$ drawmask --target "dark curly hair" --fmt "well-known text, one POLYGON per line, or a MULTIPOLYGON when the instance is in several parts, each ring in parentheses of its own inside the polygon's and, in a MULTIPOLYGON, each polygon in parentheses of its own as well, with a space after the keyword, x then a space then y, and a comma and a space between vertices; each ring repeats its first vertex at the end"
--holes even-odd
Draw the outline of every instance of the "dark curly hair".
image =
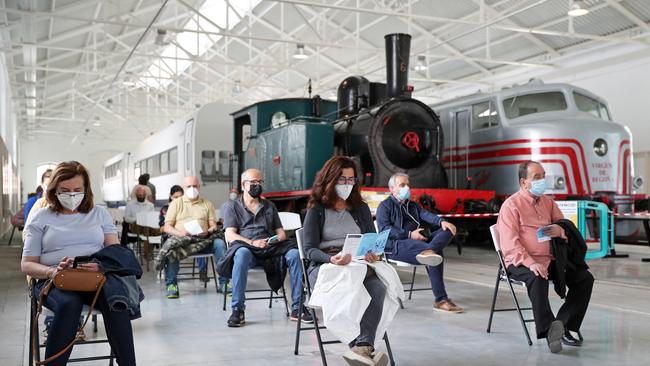
MULTIPOLYGON (((351 158, 344 156, 334 156, 327 161, 317 175, 309 198, 308 207, 311 208, 319 204, 327 208, 333 208, 338 198, 335 188, 343 169, 349 168, 353 169, 355 177, 358 177, 357 168, 355 163, 351 158)), ((361 196, 358 184, 355 184, 350 195, 346 201, 351 208, 357 208, 363 204, 363 200, 361 196)))

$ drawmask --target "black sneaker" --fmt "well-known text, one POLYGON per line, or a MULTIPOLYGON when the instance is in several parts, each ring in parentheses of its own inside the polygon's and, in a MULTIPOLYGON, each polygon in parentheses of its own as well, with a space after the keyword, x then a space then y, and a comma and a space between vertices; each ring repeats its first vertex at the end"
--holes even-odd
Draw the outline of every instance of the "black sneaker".
POLYGON ((233 309, 232 313, 227 322, 228 327, 240 327, 244 325, 245 324, 245 320, 244 311, 242 310, 237 309, 233 309))
MULTIPOLYGON (((304 323, 313 323, 313 318, 310 311, 305 307, 303 305, 303 309, 301 318, 301 322, 304 323)), ((290 320, 294 321, 298 321, 298 310, 296 309, 291 312, 290 320)))

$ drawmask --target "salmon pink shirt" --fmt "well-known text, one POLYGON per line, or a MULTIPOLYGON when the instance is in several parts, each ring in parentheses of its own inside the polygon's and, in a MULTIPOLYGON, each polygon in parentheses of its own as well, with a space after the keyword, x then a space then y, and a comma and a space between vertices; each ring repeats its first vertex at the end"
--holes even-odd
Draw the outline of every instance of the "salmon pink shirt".
POLYGON ((497 223, 497 229, 500 239, 500 244, 506 267, 510 265, 530 267, 533 263, 538 263, 547 268, 553 258, 550 247, 550 240, 539 242, 536 234, 538 229, 549 225, 556 221, 565 218, 553 199, 547 196, 535 197, 528 191, 522 189, 507 199, 501 207, 497 223))

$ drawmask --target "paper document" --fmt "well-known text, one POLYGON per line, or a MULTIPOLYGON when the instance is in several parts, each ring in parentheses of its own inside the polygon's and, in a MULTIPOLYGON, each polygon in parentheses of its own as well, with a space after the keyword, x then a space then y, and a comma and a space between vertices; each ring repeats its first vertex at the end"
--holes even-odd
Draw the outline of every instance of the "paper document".
POLYGON ((551 240, 551 237, 545 234, 545 229, 549 228, 547 227, 541 227, 543 228, 539 228, 536 233, 537 233, 537 238, 538 242, 543 242, 551 240))
POLYGON ((192 220, 190 221, 185 223, 184 226, 187 231, 192 235, 197 235, 203 232, 204 231, 203 229, 197 220, 192 220))
POLYGON ((352 234, 347 235, 342 251, 342 255, 349 254, 356 259, 362 259, 366 253, 371 252, 375 254, 380 255, 384 253, 385 246, 389 236, 390 230, 386 230, 380 233, 352 234))

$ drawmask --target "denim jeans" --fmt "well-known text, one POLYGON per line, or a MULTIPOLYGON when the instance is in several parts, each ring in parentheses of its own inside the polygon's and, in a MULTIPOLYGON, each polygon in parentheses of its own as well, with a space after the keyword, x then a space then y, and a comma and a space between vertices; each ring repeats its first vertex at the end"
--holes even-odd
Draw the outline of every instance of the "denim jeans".
MULTIPOLYGON (((247 280, 248 270, 261 264, 248 248, 240 248, 235 253, 232 274, 232 295, 231 308, 236 309, 245 310, 245 292, 247 284, 247 280)), ((299 253, 297 249, 290 249, 284 256, 289 272, 290 277, 292 300, 291 310, 297 310, 299 305, 300 295, 302 288, 302 265, 299 257, 299 253)))
MULTIPOLYGON (((421 264, 416 260, 416 256, 423 251, 430 249, 442 256, 443 254, 443 248, 447 246, 453 238, 452 233, 448 230, 438 229, 432 233, 432 238, 428 243, 423 241, 412 239, 397 240, 397 248, 390 248, 393 252, 388 258, 413 264, 421 264)), ((448 298, 445 287, 443 278, 444 266, 444 262, 437 266, 427 266, 427 271, 436 303, 448 298)), ((389 251, 388 247, 386 250, 389 251)))
MULTIPOLYGON (((165 275, 166 285, 168 286, 171 284, 177 285, 177 278, 179 271, 180 267, 180 263, 177 261, 171 261, 167 260, 165 267, 165 275)), ((215 256, 215 262, 218 262, 225 255, 226 249, 226 245, 224 241, 220 239, 215 239, 212 247, 207 247, 198 253, 195 254, 206 254, 213 253, 215 256)), ((226 278, 219 276, 219 282, 225 284, 226 278)), ((204 261, 203 268, 207 268, 207 261, 204 261)), ((199 263, 199 270, 203 269, 199 263)))
MULTIPOLYGON (((51 288, 44 305, 55 314, 50 326, 46 343, 45 358, 58 352, 70 343, 75 336, 79 325, 79 319, 84 304, 90 305, 94 296, 93 292, 82 292, 62 291, 56 288, 51 288)), ((115 312, 111 311, 104 295, 100 294, 94 307, 102 313, 108 340, 116 356, 118 364, 122 366, 136 365, 133 337, 129 311, 115 312)), ((66 365, 72 350, 68 352, 49 363, 48 366, 61 366, 66 365)), ((34 288, 34 295, 38 297, 45 281, 39 281, 34 288)))

